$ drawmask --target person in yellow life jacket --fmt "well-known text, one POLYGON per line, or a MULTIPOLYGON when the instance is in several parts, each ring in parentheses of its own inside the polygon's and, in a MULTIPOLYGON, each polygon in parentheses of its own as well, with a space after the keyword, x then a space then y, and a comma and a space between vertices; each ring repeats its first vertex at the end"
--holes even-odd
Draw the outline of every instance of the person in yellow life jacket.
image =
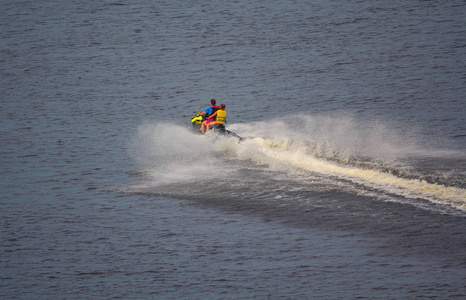
POLYGON ((224 125, 226 122, 226 114, 227 114, 225 110, 226 106, 225 104, 221 104, 220 109, 210 116, 210 119, 202 123, 201 126, 202 133, 209 131, 211 126, 217 125, 219 124, 224 125))

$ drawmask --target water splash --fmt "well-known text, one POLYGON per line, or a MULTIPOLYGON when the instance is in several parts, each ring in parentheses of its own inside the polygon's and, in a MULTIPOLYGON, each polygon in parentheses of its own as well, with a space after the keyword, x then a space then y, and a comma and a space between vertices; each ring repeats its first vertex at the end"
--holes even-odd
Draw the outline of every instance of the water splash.
POLYGON ((197 181, 203 179, 215 178, 227 176, 229 169, 223 167, 222 157, 217 154, 224 151, 227 144, 219 144, 211 142, 214 136, 210 135, 203 136, 193 133, 186 128, 178 125, 167 123, 168 124, 148 123, 139 127, 137 132, 128 148, 130 155, 136 163, 138 167, 138 171, 143 173, 151 178, 150 185, 154 186, 158 185, 191 181, 197 181), (222 147, 221 151, 218 147, 222 147))
MULTIPOLYGON (((249 124, 236 124, 229 127, 247 139, 240 143, 235 139, 195 135, 184 127, 171 124, 145 124, 139 128, 130 148, 132 157, 137 163, 141 171, 149 178, 144 184, 152 188, 164 185, 189 183, 192 191, 200 192, 193 183, 209 185, 211 180, 226 183, 233 179, 239 182, 238 188, 249 190, 248 184, 253 178, 243 178, 240 172, 247 164, 251 168, 262 166, 258 172, 263 172, 270 170, 284 174, 293 179, 298 173, 301 181, 303 173, 324 178, 326 182, 333 181, 334 185, 353 193, 355 189, 370 190, 381 198, 387 198, 391 201, 398 199, 410 199, 415 202, 428 202, 466 212, 466 194, 463 170, 446 172, 437 169, 437 175, 432 172, 428 181, 416 164, 420 160, 441 163, 449 163, 448 158, 465 159, 465 153, 446 150, 433 150, 425 147, 410 133, 396 131, 386 124, 365 122, 360 122, 348 117, 331 118, 327 117, 298 116, 291 119, 286 118, 249 124), (454 184, 445 184, 449 178, 457 178, 454 184), (352 187, 346 190, 349 183, 352 187)), ((254 176, 262 176, 256 172, 254 176)))
POLYGON ((290 166, 313 173, 348 181, 374 189, 386 194, 391 194, 408 198, 426 200, 436 204, 447 205, 462 210, 466 210, 466 190, 462 188, 465 184, 464 170, 453 172, 439 172, 426 176, 414 164, 420 160, 451 163, 447 158, 455 158, 451 161, 465 159, 465 153, 455 151, 430 149, 423 147, 419 141, 409 133, 397 131, 382 123, 358 122, 351 118, 345 117, 340 118, 299 116, 291 120, 282 119, 272 122, 259 122, 252 125, 237 125, 235 129, 248 139, 237 148, 237 156, 242 159, 250 159, 259 164, 265 164, 274 169, 289 169, 290 166), (455 178, 455 186, 445 184, 449 178, 455 178))

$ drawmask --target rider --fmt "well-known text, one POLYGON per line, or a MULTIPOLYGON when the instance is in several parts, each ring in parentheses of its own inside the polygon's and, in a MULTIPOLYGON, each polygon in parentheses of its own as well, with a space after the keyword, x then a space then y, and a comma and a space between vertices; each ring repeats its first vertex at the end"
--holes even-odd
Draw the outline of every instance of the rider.
POLYGON ((216 106, 216 101, 215 99, 211 99, 211 107, 207 108, 205 112, 200 112, 202 113, 198 114, 204 117, 202 118, 206 120, 201 123, 201 128, 203 134, 204 132, 205 125, 216 119, 211 116, 217 111, 221 108, 218 106, 216 106))
POLYGON ((211 107, 208 108, 204 111, 206 112, 202 112, 198 115, 205 116, 206 119, 210 119, 210 117, 221 107, 217 106, 216 105, 216 101, 215 99, 211 99, 211 107))
POLYGON ((213 115, 212 114, 210 119, 202 123, 201 126, 202 133, 209 131, 211 126, 217 125, 219 124, 224 125, 226 122, 226 116, 227 114, 225 110, 226 106, 225 104, 221 104, 220 109, 221 110, 217 110, 213 115), (204 127, 206 124, 207 128, 204 132, 204 127))

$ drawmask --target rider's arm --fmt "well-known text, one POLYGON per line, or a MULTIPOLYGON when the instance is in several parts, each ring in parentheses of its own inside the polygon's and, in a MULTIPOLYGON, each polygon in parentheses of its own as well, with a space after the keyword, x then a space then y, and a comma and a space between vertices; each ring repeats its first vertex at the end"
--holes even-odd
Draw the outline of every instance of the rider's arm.
POLYGON ((211 107, 210 107, 206 109, 205 112, 200 113, 200 115, 204 116, 207 115, 211 114, 212 112, 212 111, 211 107))
POLYGON ((215 112, 215 113, 209 116, 209 119, 214 119, 216 116, 218 111, 215 112))

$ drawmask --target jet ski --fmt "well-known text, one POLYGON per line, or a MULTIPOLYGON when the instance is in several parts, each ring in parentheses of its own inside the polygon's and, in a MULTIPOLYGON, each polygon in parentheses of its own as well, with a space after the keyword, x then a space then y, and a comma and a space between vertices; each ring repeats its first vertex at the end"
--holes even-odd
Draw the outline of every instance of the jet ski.
MULTIPOLYGON (((243 139, 237 134, 231 131, 226 129, 224 125, 220 124, 216 124, 218 125, 211 126, 209 131, 211 131, 228 137, 232 137, 236 138, 240 141, 243 139)), ((201 123, 207 119, 204 118, 206 117, 201 115, 201 112, 199 112, 191 119, 192 129, 193 132, 198 134, 202 134, 201 127, 201 123)))

